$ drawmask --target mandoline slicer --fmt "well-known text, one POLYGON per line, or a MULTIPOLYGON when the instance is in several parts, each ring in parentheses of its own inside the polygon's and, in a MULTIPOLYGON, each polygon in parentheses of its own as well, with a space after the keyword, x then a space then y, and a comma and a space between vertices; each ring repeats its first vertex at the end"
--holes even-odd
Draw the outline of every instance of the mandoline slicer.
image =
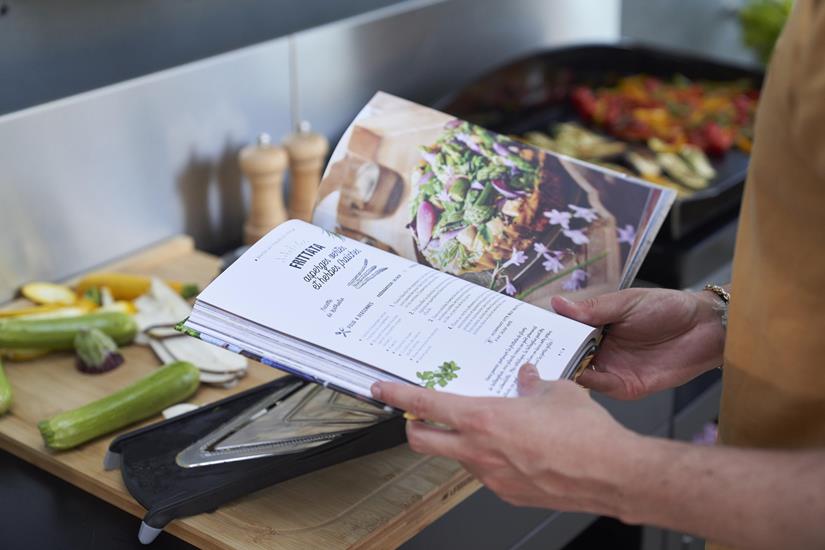
POLYGON ((147 511, 140 526, 139 541, 150 544, 169 522, 174 519, 213 511, 227 502, 270 485, 357 457, 398 445, 405 441, 404 419, 400 415, 290 375, 276 380, 168 420, 119 436, 111 444, 104 460, 104 469, 120 468, 127 490, 147 511))

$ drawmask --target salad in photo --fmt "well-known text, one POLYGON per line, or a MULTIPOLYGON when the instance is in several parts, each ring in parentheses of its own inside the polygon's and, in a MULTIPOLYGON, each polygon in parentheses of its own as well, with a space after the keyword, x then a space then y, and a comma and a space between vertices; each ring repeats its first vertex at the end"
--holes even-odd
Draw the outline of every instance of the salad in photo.
POLYGON ((480 282, 511 295, 525 297, 537 288, 566 277, 563 288, 571 292, 587 286, 587 267, 602 259, 604 255, 588 256, 589 226, 600 223, 600 215, 587 202, 586 196, 580 192, 575 200, 564 195, 557 171, 545 173, 545 162, 559 163, 542 150, 462 121, 450 121, 445 126, 445 131, 435 143, 421 148, 421 161, 412 174, 413 196, 410 207, 410 227, 418 251, 432 267, 457 275, 485 272, 487 279, 480 282))
POLYGON ((497 262, 505 261, 513 248, 521 248, 539 225, 546 224, 540 213, 543 153, 536 149, 462 121, 448 122, 445 133, 435 144, 422 147, 422 161, 413 174, 414 197, 411 203, 411 227, 419 251, 433 267, 457 275, 496 268, 497 262))

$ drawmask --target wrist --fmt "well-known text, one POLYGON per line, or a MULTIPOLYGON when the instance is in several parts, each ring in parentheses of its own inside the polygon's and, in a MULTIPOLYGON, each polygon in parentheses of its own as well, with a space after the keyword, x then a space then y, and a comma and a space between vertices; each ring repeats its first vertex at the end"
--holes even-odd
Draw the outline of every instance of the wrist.
POLYGON ((604 467, 599 469, 600 475, 596 484, 597 492, 598 509, 593 511, 599 514, 617 518, 626 523, 630 524, 642 522, 639 515, 641 496, 644 492, 639 490, 651 473, 647 466, 652 448, 658 440, 644 436, 623 427, 623 434, 613 439, 615 443, 607 455, 610 459, 599 461, 604 467))
POLYGON ((665 439, 634 434, 633 448, 623 456, 622 464, 614 476, 623 485, 616 494, 621 495, 621 499, 615 503, 615 517, 628 524, 634 525, 645 524, 655 524, 658 520, 658 508, 664 505, 671 498, 669 478, 672 474, 671 467, 678 462, 678 450, 673 447, 680 444, 665 439))

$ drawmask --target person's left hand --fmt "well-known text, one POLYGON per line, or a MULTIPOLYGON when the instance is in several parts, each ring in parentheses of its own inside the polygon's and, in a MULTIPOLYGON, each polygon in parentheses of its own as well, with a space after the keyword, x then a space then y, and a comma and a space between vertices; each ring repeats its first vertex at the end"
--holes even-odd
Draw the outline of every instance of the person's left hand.
POLYGON ((543 382, 532 365, 526 365, 519 371, 519 398, 483 398, 465 397, 402 384, 381 382, 373 385, 373 394, 376 398, 425 420, 444 425, 443 429, 421 421, 408 421, 407 426, 408 441, 414 451, 425 454, 446 456, 457 460, 473 475, 505 501, 517 505, 551 508, 566 511, 581 511, 618 516, 620 511, 624 466, 632 463, 640 437, 621 426, 598 404, 591 399, 588 391, 570 381, 543 382))

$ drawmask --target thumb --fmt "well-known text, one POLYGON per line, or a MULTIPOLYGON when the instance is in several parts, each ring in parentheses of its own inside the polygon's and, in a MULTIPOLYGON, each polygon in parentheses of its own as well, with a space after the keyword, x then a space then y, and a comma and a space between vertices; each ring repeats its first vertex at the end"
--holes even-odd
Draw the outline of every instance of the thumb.
POLYGON ((632 292, 620 291, 578 301, 574 301, 562 296, 552 296, 551 304, 555 312, 564 316, 592 326, 601 326, 616 323, 624 319, 628 314, 637 301, 632 292))
POLYGON ((518 373, 518 392, 520 396, 530 396, 542 393, 548 389, 549 381, 542 380, 535 366, 529 363, 522 365, 518 373))

